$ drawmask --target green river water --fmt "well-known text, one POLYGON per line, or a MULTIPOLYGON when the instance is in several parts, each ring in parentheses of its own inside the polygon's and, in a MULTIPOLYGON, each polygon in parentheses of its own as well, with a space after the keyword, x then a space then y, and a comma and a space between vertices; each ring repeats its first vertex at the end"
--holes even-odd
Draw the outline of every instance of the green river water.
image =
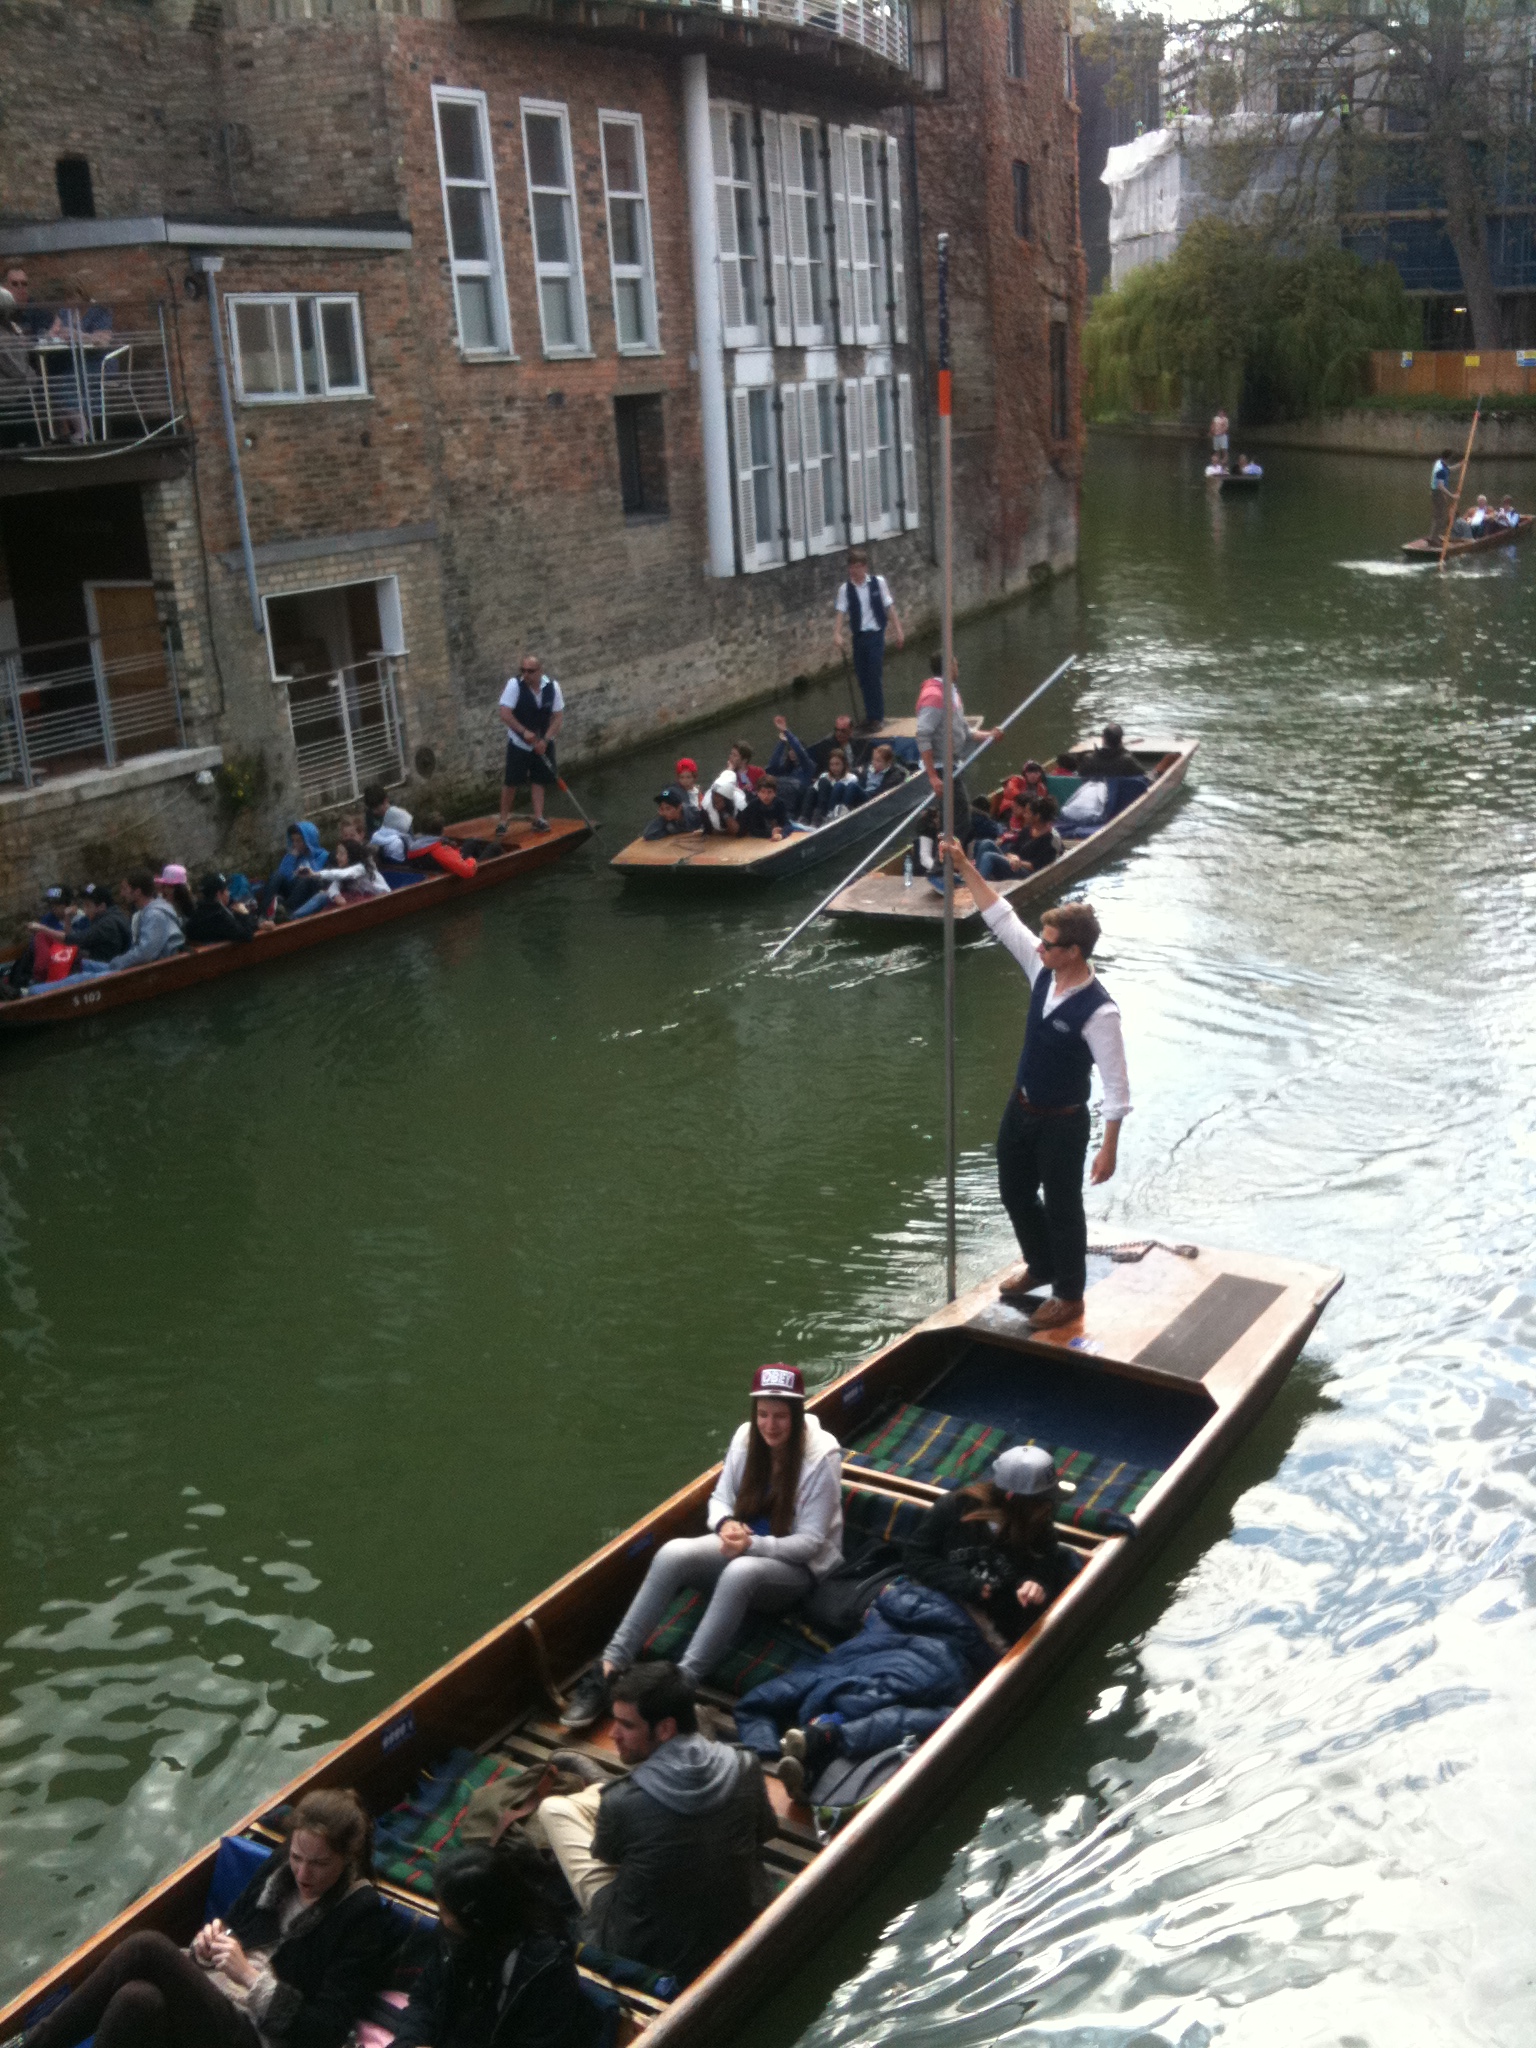
MULTIPOLYGON (((1082 664, 1008 735, 1007 761, 1054 749, 1105 717, 1202 741, 1187 788, 1162 826, 1092 879, 1136 1095, 1115 1181, 1089 1197, 1094 1234, 1175 1233, 1343 1265, 1349 1280, 1275 1405, 1181 1530, 940 1822, 923 1834, 754 2021, 747 2045, 1041 2041, 1084 2047, 1527 2045, 1536 2035, 1528 1898, 1536 1875, 1536 1765, 1525 1719, 1536 1676, 1536 1253, 1532 1247, 1536 985, 1536 560, 1493 555, 1439 577, 1393 559, 1427 514, 1427 465, 1278 453, 1256 501, 1211 504, 1193 450, 1102 441, 1089 458, 1080 575, 958 634, 968 702, 997 716, 1073 648, 1082 664)), ((938 945, 822 924, 772 967, 764 953, 836 874, 726 894, 623 887, 604 860, 647 816, 675 743, 582 778, 606 832, 551 873, 420 922, 138 1011, 0 1048, 0 1378, 5 1486, 0 1623, 0 1998, 6 1996, 231 1818, 720 1453, 756 1361, 786 1357, 823 1381, 935 1306, 942 1292, 941 966, 938 945)), ((989 1153, 1023 1023, 1023 978, 996 946, 964 942, 958 968, 962 1284, 1010 1255, 989 1153)), ((737 728, 762 738, 766 707, 687 739, 708 768, 737 728)), ((809 737, 845 699, 826 689, 784 705, 809 737)), ((922 673, 915 651, 889 674, 899 702, 922 673)), ((1531 466, 1482 487, 1536 489, 1531 466)))

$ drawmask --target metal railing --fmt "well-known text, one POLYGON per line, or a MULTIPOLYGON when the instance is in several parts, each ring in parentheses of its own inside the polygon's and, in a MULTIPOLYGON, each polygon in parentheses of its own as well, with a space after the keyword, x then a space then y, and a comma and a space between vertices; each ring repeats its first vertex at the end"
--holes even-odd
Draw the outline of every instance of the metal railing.
POLYGON ((854 44, 905 70, 910 69, 911 45, 907 0, 671 0, 671 5, 692 7, 824 31, 854 44))
POLYGON ((133 325, 119 326, 112 309, 97 305, 84 308, 57 308, 48 326, 24 326, 24 314, 48 310, 26 308, 0 322, 0 453, 40 446, 124 444, 142 440, 174 423, 176 414, 163 307, 138 310, 133 325))
POLYGON ((145 754, 186 747, 173 645, 167 629, 154 625, 35 646, 0 655, 0 783, 32 788, 54 776, 110 767, 145 754))
POLYGON ((285 679, 290 727, 298 758, 300 787, 307 808, 317 809, 358 799, 369 782, 396 783, 405 778, 405 752, 396 678, 404 656, 380 656, 342 668, 330 674, 285 679))

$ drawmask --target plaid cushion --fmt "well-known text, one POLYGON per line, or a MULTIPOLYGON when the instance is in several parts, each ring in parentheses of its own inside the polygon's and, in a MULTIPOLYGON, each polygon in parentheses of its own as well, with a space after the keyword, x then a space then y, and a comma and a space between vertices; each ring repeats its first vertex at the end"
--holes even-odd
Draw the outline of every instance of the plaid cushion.
POLYGON ((456 1749, 443 1764, 426 1770, 414 1793, 379 1819, 375 1829, 374 1861, 377 1874, 387 1881, 427 1897, 431 1895, 433 1872, 438 1858, 452 1848, 474 1794, 505 1777, 524 1773, 527 1767, 499 1756, 477 1757, 472 1750, 456 1749))
POLYGON ((852 1558, 871 1542, 903 1543, 914 1538, 928 1509, 923 1502, 903 1499, 845 1483, 843 1490, 844 1529, 843 1547, 845 1557, 852 1558))
MULTIPOLYGON (((824 1654, 830 1646, 828 1640, 789 1617, 751 1614, 734 1646, 709 1675, 709 1684, 738 1697, 771 1677, 824 1654)), ((685 1589, 677 1595, 643 1647, 641 1656, 677 1660, 702 1617, 705 1595, 697 1589, 685 1589)))
MULTIPOLYGON (((1037 1440, 1013 1438, 1002 1431, 904 1403, 886 1420, 875 1425, 845 1453, 845 1467, 861 1465, 949 1489, 964 1486, 985 1473, 1004 1447, 1037 1440)), ((1070 1447, 1048 1445, 1059 1476, 1076 1489, 1063 1499, 1060 1520, 1090 1532, 1103 1532, 1107 1517, 1132 1515, 1162 1474, 1160 1469, 1144 1467, 1070 1447)))

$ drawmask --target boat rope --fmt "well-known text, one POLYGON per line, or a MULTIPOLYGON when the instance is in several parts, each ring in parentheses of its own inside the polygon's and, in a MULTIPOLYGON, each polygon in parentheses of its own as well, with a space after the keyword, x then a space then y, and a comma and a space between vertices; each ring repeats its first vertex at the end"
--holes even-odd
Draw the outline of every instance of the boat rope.
POLYGON ((1154 1239, 1143 1239, 1110 1244, 1088 1244, 1087 1249, 1090 1254, 1107 1257, 1115 1263, 1139 1262, 1154 1248, 1163 1250, 1175 1256, 1191 1260, 1198 1257, 1198 1247, 1192 1244, 1172 1244, 1154 1239))

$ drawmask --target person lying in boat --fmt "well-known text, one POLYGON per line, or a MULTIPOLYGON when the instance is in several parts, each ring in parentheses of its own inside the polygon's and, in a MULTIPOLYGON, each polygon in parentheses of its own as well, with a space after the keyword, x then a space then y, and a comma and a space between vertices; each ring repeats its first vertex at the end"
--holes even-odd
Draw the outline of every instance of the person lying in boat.
POLYGON ((560 1914, 551 1901, 539 1851, 514 1839, 501 1848, 470 1847, 441 1859, 433 1874, 433 1889, 439 1907, 440 1937, 415 1986, 393 2036, 397 2048, 508 2048, 526 2042, 541 2048, 595 2048, 604 2031, 604 2015, 583 1987, 560 1914))
POLYGON ((850 758, 836 747, 829 754, 827 768, 815 781, 806 795, 801 812, 802 821, 814 827, 819 827, 841 813, 854 809, 863 800, 859 778, 851 767, 850 758))
POLYGON ((1055 1538, 1054 1526, 1061 1494, 1050 1453, 1034 1445, 1006 1449, 997 1459, 990 1478, 945 1496, 924 1515, 918 1534, 904 1547, 903 1567, 911 1578, 981 1611, 1004 1639, 1010 1643, 1032 1624, 1081 1567, 1082 1557, 1055 1538))
POLYGON ((692 1685, 672 1664, 660 1660, 622 1671, 611 1687, 614 1743, 629 1775, 574 1795, 545 1798, 539 1810, 543 1832, 600 1946, 686 1982, 696 1976, 739 1935, 772 1896, 760 1852, 776 1828, 759 1759, 749 1750, 711 1740, 699 1731, 692 1685))
POLYGON ((783 715, 778 714, 773 721, 778 737, 767 764, 767 772, 775 777, 780 794, 794 815, 798 815, 806 793, 816 781, 819 770, 809 751, 789 727, 783 715))
POLYGON ((1234 473, 1242 477, 1261 478, 1263 474, 1262 467, 1245 454, 1240 454, 1238 460, 1237 467, 1234 473))
POLYGON ((908 771, 897 761, 894 750, 888 743, 879 743, 871 752, 868 764, 856 777, 860 790, 860 803, 869 802, 901 784, 907 779, 908 771))
POLYGON ((780 840, 788 836, 791 828, 790 810, 779 792, 776 777, 765 772, 739 815, 738 830, 740 836, 761 839, 780 840))
POLYGON ((876 1589, 854 1635, 814 1662, 803 1662, 753 1688, 736 1703, 735 1718, 741 1740, 760 1755, 778 1759, 778 1776, 794 1798, 803 1799, 832 1758, 861 1759, 932 1734, 997 1660, 998 1651, 959 1600, 896 1571, 887 1584, 876 1589))
POLYGON ((1007 881, 1042 870, 1061 855, 1062 841, 1054 825, 1059 806, 1050 794, 1015 808, 1010 822, 1012 829, 996 840, 975 846, 972 854, 979 872, 989 881, 1007 881))
POLYGON ((705 829, 703 814, 695 803, 690 802, 685 791, 679 785, 670 785, 655 796, 656 816, 645 828, 641 838, 653 841, 673 836, 702 833, 705 829))
POLYGON ((232 904, 228 877, 221 872, 211 871, 200 877, 199 898, 185 926, 187 942, 193 946, 229 942, 246 944, 260 927, 253 901, 237 908, 232 904))
POLYGON ((708 1590, 709 1599, 679 1666, 689 1683, 702 1683, 731 1647, 749 1611, 782 1613, 807 1593, 841 1558, 840 1443, 805 1411, 804 1377, 796 1367, 775 1363, 759 1368, 752 1381, 749 1418, 735 1432, 706 1511, 708 1534, 663 1543, 597 1667, 577 1685, 561 1718, 564 1726, 580 1729, 594 1725, 607 1710, 610 1682, 633 1663, 679 1592, 688 1587, 708 1590))
POLYGON ((1077 758, 1075 772, 1084 779, 1113 779, 1146 777, 1146 768, 1125 748, 1123 729, 1118 723, 1110 723, 1103 729, 1100 746, 1077 758))
POLYGON ((706 830, 726 836, 738 836, 740 814, 745 808, 747 797, 733 770, 727 766, 705 793, 700 807, 706 830))
POLYGON ((304 2048, 339 2048, 384 1981, 398 1938, 390 1913, 371 1882, 371 1821, 354 1791, 322 1790, 305 1794, 290 1816, 286 1843, 252 1880, 223 1919, 210 1920, 185 1950, 157 1931, 128 1936, 54 2011, 27 2032, 28 2048, 70 2048, 94 2035, 95 2048, 304 2048))
POLYGON ((355 841, 344 842, 338 850, 338 865, 319 871, 314 878, 319 887, 293 916, 299 919, 327 909, 391 894, 389 881, 380 873, 374 848, 355 841))

